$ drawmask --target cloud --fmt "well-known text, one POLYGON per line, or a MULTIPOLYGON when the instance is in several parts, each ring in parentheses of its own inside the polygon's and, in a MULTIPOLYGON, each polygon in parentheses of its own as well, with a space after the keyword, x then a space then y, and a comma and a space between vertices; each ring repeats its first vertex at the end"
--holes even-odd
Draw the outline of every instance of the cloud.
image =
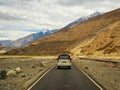
POLYGON ((26 31, 22 31, 14 30, 10 30, 2 31, 1 29, 0 34, 0 39, 3 40, 15 40, 23 37, 30 34, 30 32, 26 31))
POLYGON ((11 15, 8 13, 9 14, 5 13, 1 13, 0 11, 0 19, 3 20, 26 20, 23 18, 18 16, 12 15, 11 15))
MULTIPOLYGON (((0 32, 1 32, 6 35, 6 38, 8 38, 12 37, 12 40, 14 36, 18 35, 18 38, 20 34, 15 34, 16 33, 20 33, 20 32, 22 33, 21 36, 26 35, 21 32, 27 33, 32 33, 31 29, 32 30, 35 30, 35 32, 39 30, 50 29, 62 28, 63 27, 67 24, 73 21, 82 16, 86 16, 96 11, 104 12, 109 11, 114 9, 119 8, 120 3, 119 0, 80 0, 0 0, 0 32), (14 31, 15 33, 13 34, 12 34, 13 32, 14 31), (9 33, 11 34, 9 37, 9 33), (24 31, 25 29, 25 32, 24 31), (28 32, 27 31, 28 29, 28 32), (7 33, 4 33, 5 32, 7 33)), ((1 33, 0 38, 0 39, 2 38, 1 33)))
POLYGON ((83 4, 87 3, 91 3, 102 2, 106 0, 56 0, 56 2, 54 3, 65 6, 66 7, 67 6, 71 6, 69 7, 74 6, 83 6, 83 4))

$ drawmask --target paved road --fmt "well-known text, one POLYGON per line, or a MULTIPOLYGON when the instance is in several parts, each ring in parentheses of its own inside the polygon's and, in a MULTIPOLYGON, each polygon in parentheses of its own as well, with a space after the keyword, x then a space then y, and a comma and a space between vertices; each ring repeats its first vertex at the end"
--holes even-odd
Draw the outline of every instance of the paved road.
POLYGON ((99 88, 86 77, 75 65, 72 65, 72 69, 71 70, 67 69, 56 69, 56 66, 45 75, 38 83, 33 86, 31 90, 100 90, 99 88))

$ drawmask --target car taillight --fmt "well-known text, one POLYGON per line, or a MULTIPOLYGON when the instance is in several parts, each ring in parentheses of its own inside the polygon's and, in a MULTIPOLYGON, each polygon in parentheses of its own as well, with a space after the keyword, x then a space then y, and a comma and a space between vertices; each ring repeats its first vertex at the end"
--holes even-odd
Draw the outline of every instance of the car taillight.
POLYGON ((72 60, 72 58, 70 58, 70 63, 72 60))
POLYGON ((57 63, 59 60, 59 58, 57 58, 57 63))

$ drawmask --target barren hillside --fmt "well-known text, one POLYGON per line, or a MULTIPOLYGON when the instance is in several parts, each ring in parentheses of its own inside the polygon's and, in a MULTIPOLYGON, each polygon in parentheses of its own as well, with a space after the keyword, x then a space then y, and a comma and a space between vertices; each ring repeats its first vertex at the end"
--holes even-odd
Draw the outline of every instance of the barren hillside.
MULTIPOLYGON (((80 24, 75 25, 70 28, 63 29, 58 32, 57 32, 53 34, 37 40, 32 42, 29 44, 21 48, 12 50, 12 51, 6 53, 9 54, 31 54, 46 55, 50 55, 62 53, 68 53, 72 52, 73 54, 77 52, 79 53, 76 54, 82 54, 80 53, 81 51, 83 55, 84 54, 94 54, 95 51, 99 51, 104 49, 104 53, 109 53, 112 51, 108 49, 116 48, 116 50, 118 49, 117 45, 120 44, 119 41, 119 36, 120 34, 118 32, 120 31, 119 28, 120 22, 119 24, 120 18, 120 9, 119 9, 112 11, 99 16, 95 17, 84 22, 80 24), (82 47, 82 51, 81 50, 81 46, 84 41, 88 41, 89 43, 89 39, 92 40, 90 43, 86 44, 87 46, 82 47), (117 42, 113 45, 112 44, 115 42, 117 42), (108 46, 109 44, 112 45, 112 46, 108 46), (102 45, 100 46, 98 48, 98 45, 102 45), (99 38, 102 37, 104 38, 99 38), (94 42, 94 46, 93 44, 94 42), (91 39, 92 38, 94 39, 91 39), (108 40, 109 39, 111 40, 108 40), (104 47, 101 47, 102 46, 104 47), (77 47, 79 48, 76 48, 77 47)), ((116 52, 115 50, 114 52, 116 52)))
POLYGON ((105 31, 97 35, 97 36, 92 42, 87 45, 83 47, 82 46, 81 53, 82 53, 86 55, 94 55, 92 54, 96 55, 94 54, 103 55, 109 55, 107 54, 111 55, 115 55, 119 56, 120 54, 120 20, 112 24, 110 24, 107 28, 106 26, 105 31))

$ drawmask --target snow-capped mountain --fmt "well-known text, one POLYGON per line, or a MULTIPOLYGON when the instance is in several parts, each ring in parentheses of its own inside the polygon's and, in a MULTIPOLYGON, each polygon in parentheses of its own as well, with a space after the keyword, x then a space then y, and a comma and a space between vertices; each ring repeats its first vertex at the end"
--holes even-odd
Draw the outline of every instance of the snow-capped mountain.
POLYGON ((42 37, 46 36, 55 32, 59 30, 57 29, 53 29, 55 30, 47 30, 43 31, 45 32, 41 31, 37 33, 31 34, 27 36, 14 41, 8 40, 0 41, 0 43, 3 45, 1 46, 10 47, 21 47, 27 44, 32 41, 36 40, 42 37))
POLYGON ((96 16, 98 16, 102 14, 99 12, 94 12, 96 13, 90 14, 91 15, 81 17, 74 21, 64 27, 64 28, 68 28, 76 24, 82 23, 83 22, 96 16))
MULTIPOLYGON (((1 46, 10 47, 21 47, 27 44, 32 41, 37 40, 37 39, 42 37, 45 36, 46 36, 55 32, 59 30, 57 29, 53 29, 55 30, 44 30, 44 33, 43 31, 29 35, 27 36, 14 41, 8 40, 0 41, 0 43, 3 45, 1 46)), ((101 14, 100 12, 96 12, 92 14, 89 14, 91 15, 81 17, 74 21, 64 27, 64 28, 68 28, 76 24, 82 23, 83 22, 96 16, 102 15, 101 14)))
POLYGON ((12 42, 10 46, 13 47, 21 47, 27 44, 32 41, 36 40, 40 38, 48 35, 53 33, 57 31, 57 29, 53 29, 55 30, 47 30, 43 32, 42 31, 37 33, 31 34, 25 37, 24 37, 12 42))

